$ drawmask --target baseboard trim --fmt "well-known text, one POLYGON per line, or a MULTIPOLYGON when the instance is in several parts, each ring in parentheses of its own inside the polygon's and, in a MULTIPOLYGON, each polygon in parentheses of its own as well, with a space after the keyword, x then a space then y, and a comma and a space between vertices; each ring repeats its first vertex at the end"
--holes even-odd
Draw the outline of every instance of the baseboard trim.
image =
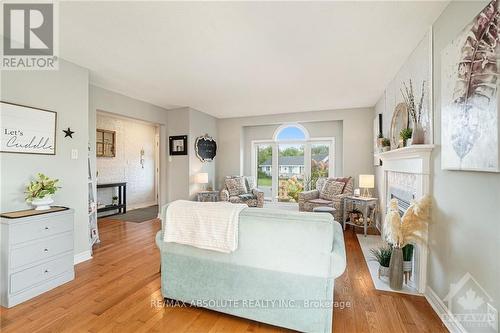
POLYGON ((467 333, 467 332, 460 322, 458 322, 443 302, 431 288, 427 286, 427 289, 424 295, 427 300, 431 306, 437 314, 450 333, 467 333))
POLYGON ((92 252, 89 250, 82 252, 74 255, 74 265, 76 265, 85 261, 92 259, 92 252))

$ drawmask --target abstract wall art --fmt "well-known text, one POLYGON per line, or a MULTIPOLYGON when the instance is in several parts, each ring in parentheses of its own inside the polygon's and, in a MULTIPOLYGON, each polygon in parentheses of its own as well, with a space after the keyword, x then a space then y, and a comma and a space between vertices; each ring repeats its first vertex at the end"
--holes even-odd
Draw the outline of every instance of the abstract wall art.
POLYGON ((498 103, 500 39, 499 32, 500 17, 498 0, 492 0, 461 32, 442 52, 441 93, 441 113, 442 169, 454 170, 500 172, 499 139, 499 118, 498 103))

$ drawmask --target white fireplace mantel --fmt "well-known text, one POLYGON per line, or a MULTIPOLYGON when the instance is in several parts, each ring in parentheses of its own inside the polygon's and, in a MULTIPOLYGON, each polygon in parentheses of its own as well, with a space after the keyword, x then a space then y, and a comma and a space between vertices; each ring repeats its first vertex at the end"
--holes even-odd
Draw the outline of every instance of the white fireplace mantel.
MULTIPOLYGON (((431 195, 430 190, 430 184, 432 180, 431 156, 434 145, 428 145, 415 145, 376 154, 374 155, 383 162, 381 168, 383 172, 381 200, 382 212, 384 212, 388 201, 389 186, 388 175, 390 172, 416 174, 415 195, 417 199, 425 195, 431 195)), ((417 246, 417 251, 415 257, 416 277, 416 288, 418 292, 423 294, 426 289, 427 262, 428 250, 426 246, 417 246)), ((422 234, 423 239, 427 239, 427 231, 422 234)))
POLYGON ((376 154, 374 155, 383 161, 383 169, 386 171, 391 171, 404 172, 425 175, 430 175, 431 172, 430 159, 432 151, 435 146, 430 144, 424 145, 415 145, 376 154))

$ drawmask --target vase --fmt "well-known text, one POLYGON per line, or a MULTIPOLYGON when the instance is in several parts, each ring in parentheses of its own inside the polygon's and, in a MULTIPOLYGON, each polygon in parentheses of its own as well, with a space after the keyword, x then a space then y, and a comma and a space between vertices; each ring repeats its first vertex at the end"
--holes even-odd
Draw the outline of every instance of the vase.
POLYGON ((414 123, 412 134, 412 139, 411 143, 414 145, 423 144, 425 143, 425 132, 421 124, 419 123, 414 123))
POLYGON ((50 205, 51 204, 54 202, 51 196, 46 196, 42 198, 37 198, 32 200, 31 204, 34 206, 35 206, 35 210, 47 210, 51 208, 50 205))
POLYGON ((401 247, 394 247, 392 253, 390 261, 389 270, 389 282, 391 289, 396 290, 401 290, 403 283, 403 255, 401 247))

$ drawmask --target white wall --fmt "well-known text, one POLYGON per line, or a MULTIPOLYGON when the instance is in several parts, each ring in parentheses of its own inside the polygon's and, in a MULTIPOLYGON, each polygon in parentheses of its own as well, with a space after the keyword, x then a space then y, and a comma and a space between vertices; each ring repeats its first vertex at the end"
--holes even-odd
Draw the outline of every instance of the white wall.
MULTIPOLYGON (((452 1, 433 25, 433 100, 434 142, 436 146, 432 155, 432 169, 433 177, 432 188, 434 200, 432 211, 432 221, 429 231, 429 247, 428 286, 442 299, 448 294, 451 284, 456 282, 469 271, 494 300, 493 305, 498 309, 500 305, 500 285, 497 280, 500 275, 500 261, 497 256, 500 251, 500 223, 496 209, 500 202, 500 173, 448 171, 441 168, 441 52, 486 5, 488 1, 452 1)), ((384 135, 388 136, 388 120, 392 115, 394 101, 382 96, 375 107, 374 115, 384 113, 384 135)), ((419 68, 415 65, 416 57, 411 57, 399 73, 409 73, 408 68, 419 68)), ((426 48, 420 43, 413 55, 418 54, 424 63, 428 57, 418 48, 426 48)), ((382 179, 381 168, 377 168, 377 180, 382 179)), ((426 73, 416 72, 415 76, 422 77, 426 73)), ((397 90, 392 86, 391 91, 397 90)))
MULTIPOLYGON (((97 116, 97 128, 107 130, 115 131, 116 149, 115 147, 116 157, 97 157, 97 161, 98 183, 123 182, 127 182, 127 208, 132 209, 150 206, 156 204, 155 187, 155 137, 156 127, 152 124, 132 120, 120 117, 115 117, 99 113, 97 116), (144 151, 144 162, 142 166, 140 162, 141 156, 140 154, 142 148, 144 151)), ((107 188, 98 190, 98 201, 105 204, 110 204, 113 196, 116 189, 107 188)))
POLYGON ((96 117, 97 111, 102 111, 134 119, 141 120, 158 125, 160 132, 160 143, 159 147, 160 153, 160 179, 159 204, 162 205, 168 202, 168 190, 167 186, 168 166, 167 160, 168 152, 168 143, 167 124, 168 114, 167 110, 148 103, 131 98, 96 86, 90 85, 89 96, 89 132, 90 140, 93 171, 95 172, 96 168, 95 147, 95 141, 96 117))
POLYGON ((49 110, 56 111, 57 117, 56 156, 49 156, 22 154, 0 153, 1 175, 1 212, 25 209, 30 207, 24 200, 24 188, 27 182, 39 172, 44 173, 50 177, 59 178, 62 187, 55 196, 55 204, 71 207, 75 210, 74 230, 75 234, 74 247, 75 254, 80 254, 89 250, 89 235, 87 207, 88 196, 87 173, 87 147, 89 139, 88 106, 89 101, 88 88, 88 70, 60 59, 58 71, 1 71, 1 100, 49 110), (62 130, 69 127, 75 132, 72 138, 65 138, 62 130), (78 159, 72 160, 70 156, 72 148, 78 150, 78 159))
POLYGON ((245 164, 249 165, 251 156, 245 153, 245 144, 244 127, 282 124, 286 122, 298 122, 304 124, 311 122, 342 122, 342 172, 344 176, 353 176, 357 184, 358 174, 373 174, 372 136, 373 108, 350 109, 317 111, 275 115, 235 118, 221 119, 217 122, 219 139, 219 157, 217 167, 218 187, 222 186, 224 175, 244 174, 245 170, 245 164))
POLYGON ((441 130, 441 52, 459 33, 486 5, 488 1, 466 2, 453 0, 434 24, 434 79, 435 141, 438 145, 433 154, 433 170, 434 174, 433 185, 435 203, 432 213, 433 222, 430 227, 429 286, 442 298, 447 294, 451 283, 456 283, 466 272, 470 272, 494 300, 493 304, 498 310, 500 306, 500 260, 497 256, 500 252, 500 220, 497 213, 500 202, 500 173, 448 171, 441 169, 441 130))

